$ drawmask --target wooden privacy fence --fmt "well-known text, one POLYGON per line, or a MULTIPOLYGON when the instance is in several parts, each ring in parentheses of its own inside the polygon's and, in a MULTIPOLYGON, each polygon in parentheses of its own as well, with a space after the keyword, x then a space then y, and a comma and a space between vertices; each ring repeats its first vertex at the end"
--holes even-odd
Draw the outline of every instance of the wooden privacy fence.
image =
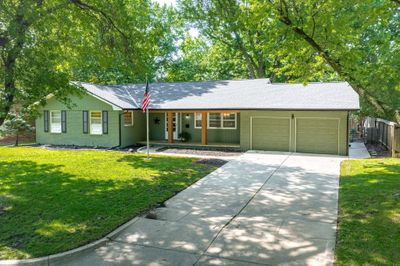
POLYGON ((382 119, 376 118, 367 118, 366 129, 366 136, 367 142, 372 143, 380 143, 386 147, 391 153, 392 157, 400 157, 400 125, 396 123, 382 119))

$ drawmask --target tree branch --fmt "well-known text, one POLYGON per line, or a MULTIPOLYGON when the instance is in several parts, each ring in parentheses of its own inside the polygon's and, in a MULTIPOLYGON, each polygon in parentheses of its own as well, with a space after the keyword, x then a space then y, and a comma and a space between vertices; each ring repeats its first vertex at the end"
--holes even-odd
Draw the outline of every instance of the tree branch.
POLYGON ((126 35, 114 22, 112 18, 108 16, 105 12, 100 9, 96 7, 83 2, 80 0, 70 0, 71 3, 75 4, 75 5, 83 10, 87 10, 95 12, 101 15, 112 27, 124 37, 124 39, 128 40, 129 39, 126 35))
POLYGON ((380 113, 385 115, 392 111, 389 107, 372 95, 364 88, 360 86, 358 82, 348 73, 344 69, 339 60, 334 58, 329 52, 330 51, 325 50, 310 36, 301 28, 293 24, 289 17, 287 3, 283 0, 281 0, 281 4, 279 10, 278 10, 280 15, 279 17, 280 21, 286 25, 297 35, 307 42, 325 61, 329 65, 341 76, 347 80, 352 87, 374 107, 380 113))

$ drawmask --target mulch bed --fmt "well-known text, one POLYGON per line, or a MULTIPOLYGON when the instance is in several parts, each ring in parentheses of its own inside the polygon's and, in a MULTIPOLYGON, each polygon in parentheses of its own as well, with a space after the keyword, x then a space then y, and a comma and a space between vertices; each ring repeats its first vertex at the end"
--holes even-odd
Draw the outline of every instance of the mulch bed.
POLYGON ((201 159, 194 162, 197 164, 203 164, 210 165, 214 166, 219 167, 227 163, 227 161, 226 160, 218 159, 201 159))
POLYGON ((371 157, 378 158, 387 157, 391 157, 390 152, 386 147, 381 144, 372 144, 369 143, 365 144, 367 149, 371 156, 371 157))
MULTIPOLYGON (((11 136, 0 136, 0 145, 11 145, 15 144, 16 138, 17 137, 13 136, 9 135, 11 136)), ((30 143, 35 142, 35 136, 32 132, 32 134, 28 134, 20 135, 19 138, 19 142, 20 144, 25 143, 30 143)))

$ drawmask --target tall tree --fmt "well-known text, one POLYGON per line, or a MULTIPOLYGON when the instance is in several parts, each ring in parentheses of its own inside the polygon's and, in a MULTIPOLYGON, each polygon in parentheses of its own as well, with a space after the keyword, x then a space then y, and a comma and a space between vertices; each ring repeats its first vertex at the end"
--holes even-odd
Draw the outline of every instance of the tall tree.
POLYGON ((281 47, 287 45, 291 45, 291 36, 288 35, 289 31, 280 25, 278 20, 271 18, 266 18, 264 14, 260 14, 258 1, 214 0, 181 0, 179 5, 185 15, 186 20, 193 24, 196 27, 200 29, 201 33, 205 36, 213 43, 220 47, 225 46, 225 50, 230 52, 230 54, 240 55, 244 64, 247 68, 247 77, 252 78, 259 78, 270 77, 272 81, 279 82, 291 80, 297 80, 303 77, 313 80, 317 78, 315 74, 316 72, 319 79, 330 79, 332 75, 332 71, 328 69, 316 58, 314 54, 308 50, 301 49, 301 53, 291 54, 283 53, 281 47), (299 62, 308 62, 309 67, 300 72, 289 67, 295 64, 299 64, 299 62), (320 74, 324 71, 324 75, 320 74))
POLYGON ((4 0, 0 2, 0 77, 3 82, 0 86, 0 126, 3 122, 15 102, 28 104, 34 101, 43 100, 46 95, 53 93, 63 100, 67 100, 65 95, 77 89, 71 85, 70 80, 77 80, 108 83, 143 80, 147 72, 150 77, 156 75, 159 58, 165 58, 173 49, 173 34, 169 22, 174 19, 174 12, 166 7, 155 5, 149 0, 140 0, 126 1, 114 0, 106 1, 84 0, 4 0))
POLYGON ((302 1, 282 0, 269 0, 265 1, 253 0, 181 0, 181 4, 188 19, 200 28, 202 33, 213 41, 218 41, 240 52, 245 61, 251 78, 267 76, 272 76, 274 80, 299 80, 305 82, 315 80, 322 81, 334 79, 346 80, 361 96, 363 111, 373 115, 395 120, 400 122, 399 108, 400 102, 398 73, 400 73, 399 24, 400 14, 398 0, 306 0, 302 1))
POLYGON ((240 55, 233 53, 223 44, 219 43, 209 43, 203 36, 197 37, 186 36, 179 47, 179 54, 175 59, 171 60, 169 65, 165 68, 165 75, 164 79, 170 81, 186 81, 209 80, 219 80, 240 78, 244 78, 248 77, 246 67, 240 59, 240 55))
POLYGON ((266 21, 256 20, 251 19, 251 11, 245 5, 241 5, 238 1, 225 0, 217 1, 204 1, 198 0, 194 1, 188 0, 182 0, 181 4, 187 19, 194 23, 195 26, 200 29, 202 33, 213 41, 219 43, 223 43, 228 47, 235 49, 240 53, 248 70, 248 74, 250 78, 261 78, 266 77, 267 69, 271 63, 270 58, 265 54, 265 50, 259 48, 267 46, 268 39, 264 31, 265 27, 266 21))
POLYGON ((400 104, 400 85, 397 73, 400 71, 399 64, 395 62, 400 55, 399 44, 399 19, 398 8, 390 1, 361 0, 357 1, 335 0, 328 0, 320 1, 310 0, 301 2, 285 0, 271 0, 258 5, 260 16, 264 15, 264 19, 277 19, 286 26, 299 41, 299 46, 305 44, 309 47, 344 80, 348 82, 359 94, 364 103, 363 108, 369 109, 369 113, 400 122, 399 108, 400 104))

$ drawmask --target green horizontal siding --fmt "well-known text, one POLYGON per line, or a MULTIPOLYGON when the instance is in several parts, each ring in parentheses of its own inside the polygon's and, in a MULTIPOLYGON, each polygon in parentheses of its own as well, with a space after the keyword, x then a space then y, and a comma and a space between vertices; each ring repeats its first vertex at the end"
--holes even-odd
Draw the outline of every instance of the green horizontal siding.
POLYGON ((124 126, 124 122, 122 114, 121 117, 121 146, 124 147, 135 145, 139 142, 145 140, 146 136, 146 119, 145 114, 141 111, 133 111, 133 119, 134 121, 133 126, 124 126))
POLYGON ((89 95, 85 95, 81 97, 73 95, 70 98, 72 105, 70 109, 64 104, 60 102, 54 97, 48 100, 47 104, 39 109, 40 115, 36 120, 36 141, 40 144, 65 145, 91 146, 108 147, 114 147, 119 145, 119 117, 120 111, 114 111, 111 106, 89 95), (97 135, 83 134, 82 121, 82 110, 97 111, 108 111, 108 134, 102 135, 97 135), (58 133, 44 132, 43 110, 66 110, 67 118, 67 133, 58 133))

